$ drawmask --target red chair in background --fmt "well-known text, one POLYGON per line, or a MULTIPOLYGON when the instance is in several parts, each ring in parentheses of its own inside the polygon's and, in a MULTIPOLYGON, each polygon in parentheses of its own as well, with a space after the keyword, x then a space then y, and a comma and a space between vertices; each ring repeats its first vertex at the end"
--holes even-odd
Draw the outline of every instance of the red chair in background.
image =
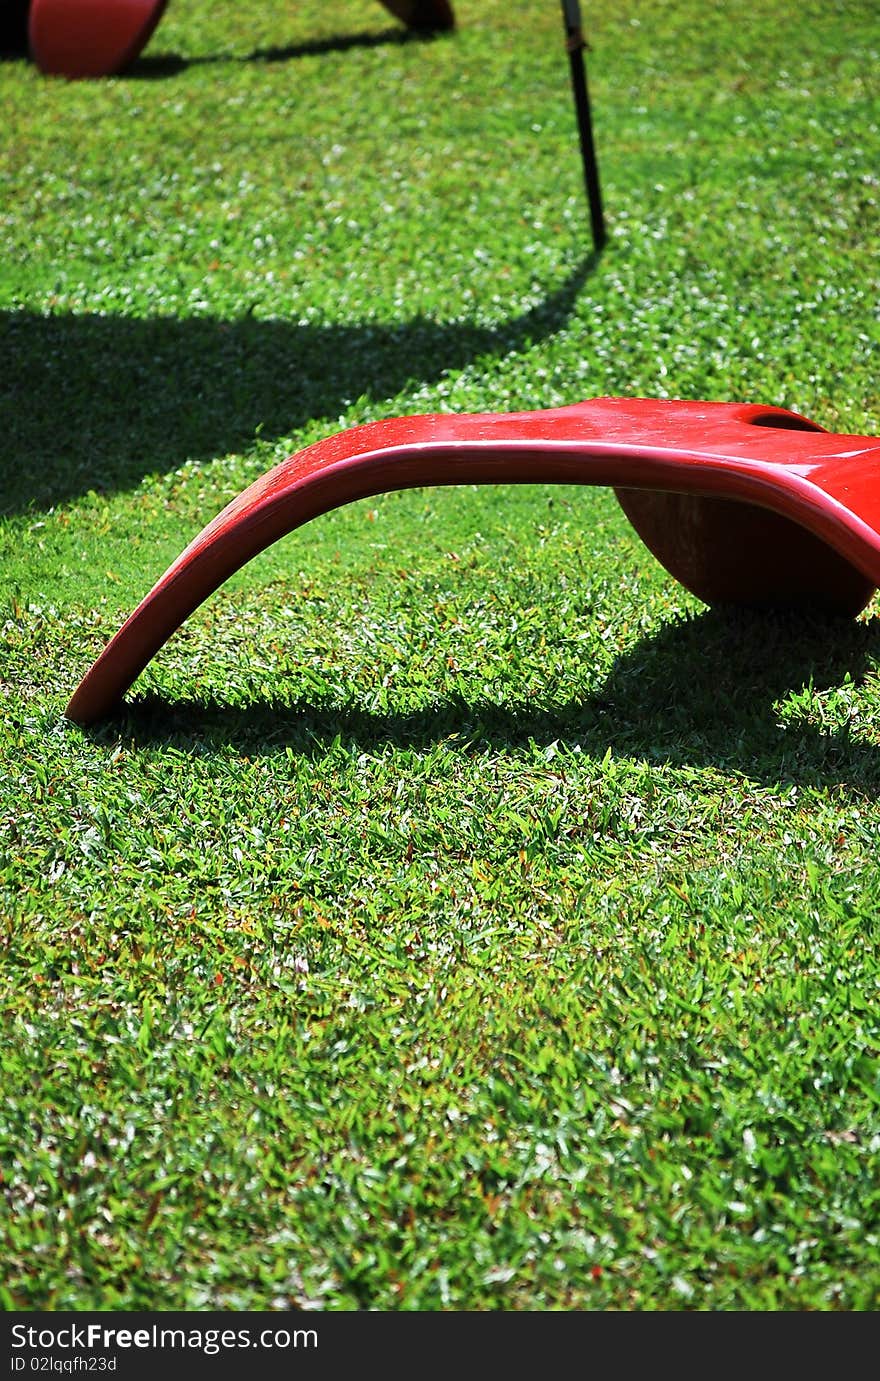
MULTIPOLYGON (((167 7, 168 0, 31 0, 27 28, 28 46, 33 59, 43 73, 71 78, 96 78, 121 73, 143 51, 167 7)), ((385 9, 414 31, 427 32, 451 29, 454 25, 454 13, 448 0, 380 0, 385 9)))
POLYGON ((112 75, 123 70, 140 54, 152 35, 167 5, 167 0, 31 0, 28 27, 28 38, 31 57, 43 73, 71 78, 91 78, 112 75))

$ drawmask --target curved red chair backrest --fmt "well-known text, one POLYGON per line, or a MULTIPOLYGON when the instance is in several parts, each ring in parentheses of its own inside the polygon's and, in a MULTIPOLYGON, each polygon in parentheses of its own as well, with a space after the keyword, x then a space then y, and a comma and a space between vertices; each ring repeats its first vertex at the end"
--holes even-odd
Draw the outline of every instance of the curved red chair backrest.
POLYGON ((103 77, 120 73, 140 54, 152 35, 167 5, 167 0, 32 0, 28 24, 28 37, 31 57, 43 73, 71 78, 103 77))

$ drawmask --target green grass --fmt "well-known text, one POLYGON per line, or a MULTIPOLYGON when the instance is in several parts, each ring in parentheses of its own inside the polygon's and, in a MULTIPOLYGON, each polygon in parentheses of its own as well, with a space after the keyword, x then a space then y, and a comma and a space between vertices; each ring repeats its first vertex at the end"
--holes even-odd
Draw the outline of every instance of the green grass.
POLYGON ((545 486, 423 489, 352 504, 278 542, 212 597, 149 664, 115 720, 85 733, 62 717, 67 698, 106 640, 179 550, 241 487, 291 451, 349 425, 410 412, 539 408, 604 394, 736 399, 793 407, 835 431, 878 431, 880 15, 869 0, 589 5, 588 75, 610 241, 593 259, 558 5, 456 0, 457 32, 411 42, 375 2, 175 0, 128 75, 89 83, 45 79, 27 61, 0 62, 5 137, 0 155, 0 600, 3 712, 0 728, 0 1301, 6 1310, 875 1310, 880 1302, 880 807, 880 641, 875 603, 854 623, 709 610, 671 581, 630 530, 610 490, 545 486))

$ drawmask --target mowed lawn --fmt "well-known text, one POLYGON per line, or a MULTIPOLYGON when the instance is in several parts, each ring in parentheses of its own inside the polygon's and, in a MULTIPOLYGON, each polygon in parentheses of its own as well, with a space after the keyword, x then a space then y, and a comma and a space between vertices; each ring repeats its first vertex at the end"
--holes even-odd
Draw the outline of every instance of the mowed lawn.
POLYGON ((603 395, 743 401, 791 407, 834 432, 880 434, 880 12, 872 0, 656 0, 585 5, 588 75, 608 242, 594 255, 559 3, 455 0, 455 32, 415 39, 376 0, 174 0, 129 73, 88 82, 48 78, 23 57, 0 61, 0 689, 0 1302, 6 1311, 876 1310, 880 1304, 880 731, 877 602, 856 619, 705 607, 654 561, 607 488, 544 485, 427 487, 355 502, 286 536, 215 592, 154 657, 113 717, 86 731, 64 718, 68 697, 108 639, 184 545, 245 485, 300 447, 359 423, 411 413, 538 409, 603 395))

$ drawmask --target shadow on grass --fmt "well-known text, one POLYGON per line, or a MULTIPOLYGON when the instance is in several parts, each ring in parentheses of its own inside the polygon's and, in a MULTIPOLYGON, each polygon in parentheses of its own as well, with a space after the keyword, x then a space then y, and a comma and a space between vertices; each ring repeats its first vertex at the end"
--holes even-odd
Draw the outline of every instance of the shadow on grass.
POLYGON ((0 0, 0 60, 9 60, 26 59, 28 55, 28 14, 31 0, 0 0))
POLYGON ((303 41, 294 44, 257 49, 245 55, 227 54, 220 53, 189 58, 173 53, 142 54, 124 73, 126 80, 154 80, 172 77, 189 68, 215 64, 282 63, 329 53, 342 53, 354 49, 430 42, 450 35, 437 31, 418 31, 402 28, 388 28, 381 31, 343 34, 303 41))
MULTIPOLYGON (((189 58, 171 52, 141 53, 122 73, 114 74, 115 78, 128 81, 163 79, 175 76, 189 68, 216 64, 281 63, 329 53, 342 53, 354 49, 430 42, 443 37, 450 37, 453 31, 411 29, 402 27, 390 27, 374 32, 346 33, 254 50, 244 55, 219 53, 189 58)), ((0 60, 29 59, 28 22, 29 0, 0 0, 0 60)))
POLYGON ((434 381, 479 359, 519 351, 561 329, 574 309, 579 291, 598 259, 590 253, 572 270, 562 284, 529 311, 492 326, 418 318, 398 323, 306 324, 284 321, 153 318, 144 320, 114 315, 41 315, 24 311, 0 311, 0 515, 49 507, 91 490, 110 492, 134 487, 146 474, 178 468, 186 459, 208 460, 248 448, 258 434, 264 442, 290 434, 315 418, 336 417, 359 398, 388 399, 411 384, 434 381))
MULTIPOLYGON (((844 622, 821 616, 708 609, 689 618, 670 623, 620 657, 602 685, 579 702, 510 702, 499 706, 480 698, 440 694, 432 707, 408 714, 296 701, 293 686, 290 699, 234 707, 218 700, 167 702, 155 695, 134 699, 124 712, 123 732, 139 743, 197 742, 200 751, 230 747, 252 755, 288 748, 305 757, 322 757, 337 739, 347 751, 379 751, 387 746, 422 753, 446 739, 465 753, 557 745, 601 759, 610 747, 615 756, 642 759, 655 764, 711 766, 765 783, 798 783, 873 793, 880 787, 880 750, 843 727, 823 727, 816 712, 823 691, 842 686, 849 676, 855 688, 880 662, 880 620, 844 622), (786 724, 778 706, 792 696, 808 700, 786 724)), ((120 720, 98 732, 101 737, 120 730, 120 720)))

